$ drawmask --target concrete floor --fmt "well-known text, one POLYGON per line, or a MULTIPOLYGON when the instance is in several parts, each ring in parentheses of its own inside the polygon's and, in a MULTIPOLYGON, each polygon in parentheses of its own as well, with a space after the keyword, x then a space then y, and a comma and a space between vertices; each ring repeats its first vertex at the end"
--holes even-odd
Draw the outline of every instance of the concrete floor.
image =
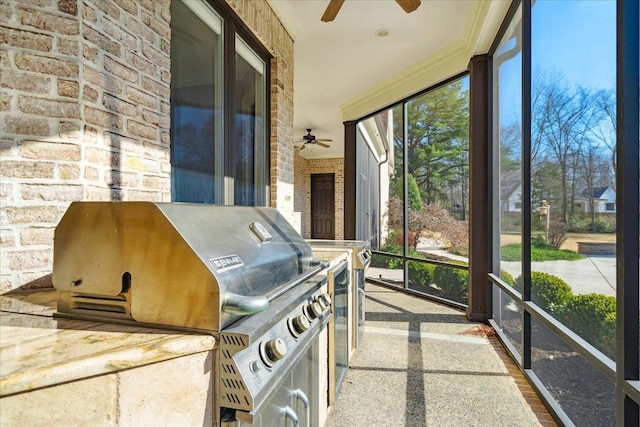
POLYGON ((438 426, 552 426, 556 425, 495 337, 476 336, 468 333, 477 325, 466 320, 464 313, 426 300, 372 284, 367 284, 366 317, 365 332, 359 347, 354 354, 337 401, 329 416, 326 427, 340 427, 406 426, 415 427, 438 426))

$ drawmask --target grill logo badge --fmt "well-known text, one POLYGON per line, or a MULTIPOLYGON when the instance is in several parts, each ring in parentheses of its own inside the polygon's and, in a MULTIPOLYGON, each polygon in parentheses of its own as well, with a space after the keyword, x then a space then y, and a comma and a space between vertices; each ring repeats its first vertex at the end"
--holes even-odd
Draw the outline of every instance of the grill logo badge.
POLYGON ((215 269, 215 270, 219 272, 243 265, 243 262, 237 254, 231 255, 209 260, 215 269))

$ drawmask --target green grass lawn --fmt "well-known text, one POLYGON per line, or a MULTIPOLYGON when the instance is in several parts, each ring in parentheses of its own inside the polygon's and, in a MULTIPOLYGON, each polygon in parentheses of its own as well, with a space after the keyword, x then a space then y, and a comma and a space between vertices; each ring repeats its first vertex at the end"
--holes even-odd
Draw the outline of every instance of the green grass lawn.
MULTIPOLYGON (((583 259, 582 255, 572 251, 543 248, 532 246, 531 251, 531 261, 537 261, 535 262, 543 261, 566 260, 574 260, 583 259)), ((510 244, 501 247, 501 261, 521 261, 522 246, 519 244, 510 244)))

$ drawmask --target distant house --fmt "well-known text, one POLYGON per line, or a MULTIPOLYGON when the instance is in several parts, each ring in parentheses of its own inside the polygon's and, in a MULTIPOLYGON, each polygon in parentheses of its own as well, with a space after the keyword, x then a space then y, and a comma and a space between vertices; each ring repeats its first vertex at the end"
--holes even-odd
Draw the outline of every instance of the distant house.
POLYGON ((510 212, 522 212, 522 191, 521 187, 518 183, 514 183, 516 184, 507 185, 503 188, 502 195, 503 200, 502 205, 502 209, 503 213, 510 212))
POLYGON ((574 199, 574 204, 576 211, 587 213, 591 211, 591 205, 590 201, 593 200, 593 208, 596 213, 616 213, 616 192, 612 187, 608 186, 603 187, 598 187, 590 189, 586 189, 581 192, 579 196, 574 199))
POLYGON ((520 183, 520 174, 518 170, 517 172, 505 173, 501 178, 501 189, 500 193, 501 203, 501 210, 503 213, 512 212, 521 212, 522 208, 522 189, 520 183))

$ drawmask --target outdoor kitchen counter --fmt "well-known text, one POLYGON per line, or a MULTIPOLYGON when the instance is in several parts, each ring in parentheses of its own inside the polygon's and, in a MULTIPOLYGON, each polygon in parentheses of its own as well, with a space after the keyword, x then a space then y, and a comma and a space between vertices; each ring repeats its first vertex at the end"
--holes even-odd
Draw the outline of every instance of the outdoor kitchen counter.
POLYGON ((193 400, 194 394, 192 386, 197 385, 204 389, 199 404, 195 405, 196 419, 202 423, 206 404, 211 398, 212 353, 215 343, 214 337, 204 334, 192 334, 158 329, 67 319, 52 316, 56 308, 56 291, 46 291, 0 295, 0 397, 2 401, 3 414, 0 419, 2 425, 18 421, 22 425, 28 420, 41 421, 51 420, 57 412, 60 416, 59 421, 74 422, 132 421, 142 422, 156 417, 158 409, 147 406, 148 414, 139 405, 148 404, 159 388, 163 388, 166 411, 181 399, 177 395, 189 388, 193 400), (127 394, 129 403, 124 405, 119 397, 127 394), (76 412, 74 407, 89 404, 76 412), (194 372, 194 378, 184 378, 194 372))

